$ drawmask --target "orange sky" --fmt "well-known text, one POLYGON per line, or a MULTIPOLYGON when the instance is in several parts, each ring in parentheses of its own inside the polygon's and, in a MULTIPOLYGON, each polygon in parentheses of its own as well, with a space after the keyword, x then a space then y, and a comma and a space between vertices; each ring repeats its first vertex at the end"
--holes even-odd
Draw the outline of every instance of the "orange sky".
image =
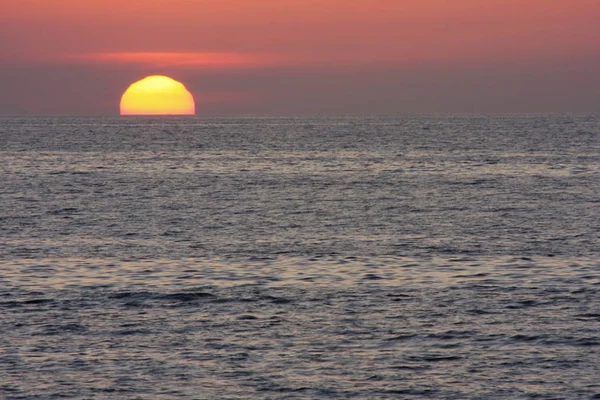
POLYGON ((51 0, 9 0, 0 16, 0 83, 10 90, 0 93, 0 113, 33 112, 108 113, 118 105, 110 103, 128 83, 150 74, 163 73, 183 81, 206 106, 197 113, 315 113, 569 111, 600 111, 598 68, 600 64, 600 0, 268 0, 51 0), (43 103, 53 97, 52 104, 43 103))

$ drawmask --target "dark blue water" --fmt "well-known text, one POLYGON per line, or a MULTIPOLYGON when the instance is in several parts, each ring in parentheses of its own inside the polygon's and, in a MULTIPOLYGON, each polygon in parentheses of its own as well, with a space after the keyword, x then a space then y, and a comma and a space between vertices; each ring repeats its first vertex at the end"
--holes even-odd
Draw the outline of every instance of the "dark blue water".
POLYGON ((587 399, 600 397, 600 117, 596 115, 507 115, 499 116, 435 116, 295 118, 160 118, 0 117, 0 397, 12 399, 92 398, 139 399, 317 399, 587 399))

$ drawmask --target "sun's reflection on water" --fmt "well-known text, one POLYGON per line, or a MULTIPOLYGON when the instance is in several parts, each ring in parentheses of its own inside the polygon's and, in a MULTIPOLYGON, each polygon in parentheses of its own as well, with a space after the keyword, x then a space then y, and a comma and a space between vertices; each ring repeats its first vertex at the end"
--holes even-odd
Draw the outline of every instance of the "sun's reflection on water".
POLYGON ((2 262, 4 273, 0 281, 6 286, 24 286, 41 289, 94 288, 130 289, 136 287, 161 288, 176 288, 209 285, 227 287, 248 284, 258 284, 272 287, 308 285, 312 286, 339 287, 368 285, 408 287, 460 285, 466 282, 472 283, 501 285, 513 282, 536 284, 552 284, 553 280, 567 279, 584 281, 589 284, 600 283, 600 263, 590 258, 566 259, 555 257, 524 258, 516 257, 446 258, 436 257, 427 259, 390 257, 349 257, 327 256, 306 258, 294 257, 284 257, 260 259, 200 259, 196 258, 172 260, 42 259, 20 259, 2 262))

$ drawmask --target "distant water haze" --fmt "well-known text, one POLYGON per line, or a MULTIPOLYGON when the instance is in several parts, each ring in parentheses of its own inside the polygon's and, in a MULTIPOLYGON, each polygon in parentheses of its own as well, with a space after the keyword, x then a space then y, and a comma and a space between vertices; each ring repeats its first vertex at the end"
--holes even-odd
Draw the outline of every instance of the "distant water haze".
POLYGON ((11 117, 2 119, 4 184, 6 213, 14 216, 4 222, 5 238, 2 255, 19 257, 27 242, 55 243, 28 254, 37 257, 89 257, 102 256, 162 258, 166 256, 269 256, 280 253, 297 256, 316 254, 431 256, 442 254, 494 256, 593 256, 597 255, 599 145, 597 116, 591 115, 338 117, 309 118, 77 117, 11 117))

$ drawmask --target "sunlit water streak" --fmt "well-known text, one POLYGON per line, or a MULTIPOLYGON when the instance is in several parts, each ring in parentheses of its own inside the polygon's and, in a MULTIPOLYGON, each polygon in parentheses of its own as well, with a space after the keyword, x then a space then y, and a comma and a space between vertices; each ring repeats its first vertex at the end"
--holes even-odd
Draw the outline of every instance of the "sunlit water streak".
POLYGON ((0 271, 0 397, 10 399, 89 398, 216 399, 276 398, 435 399, 600 399, 600 298, 600 118, 592 115, 532 115, 524 116, 454 116, 295 118, 136 118, 0 117, 0 271))

